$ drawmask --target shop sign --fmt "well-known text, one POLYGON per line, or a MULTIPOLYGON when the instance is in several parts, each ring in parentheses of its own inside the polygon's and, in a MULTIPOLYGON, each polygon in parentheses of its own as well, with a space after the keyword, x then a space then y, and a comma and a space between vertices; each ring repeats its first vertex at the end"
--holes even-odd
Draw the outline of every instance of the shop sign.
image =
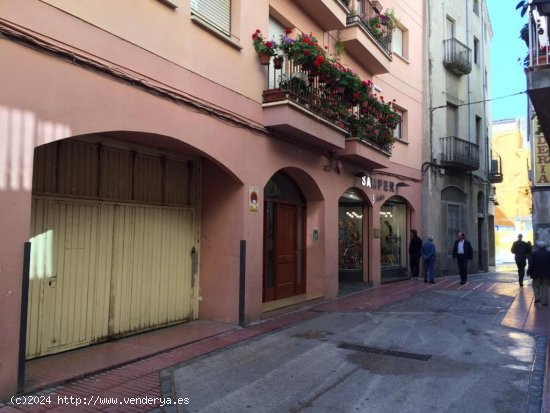
POLYGON ((534 157, 534 186, 550 186, 550 159, 549 146, 545 139, 543 135, 540 135, 535 138, 534 143, 535 150, 534 157))
POLYGON ((382 190, 385 192, 389 192, 393 193, 395 186, 394 182, 389 181, 381 179, 377 179, 374 177, 367 175, 361 178, 361 184, 363 187, 376 189, 378 190, 382 190))

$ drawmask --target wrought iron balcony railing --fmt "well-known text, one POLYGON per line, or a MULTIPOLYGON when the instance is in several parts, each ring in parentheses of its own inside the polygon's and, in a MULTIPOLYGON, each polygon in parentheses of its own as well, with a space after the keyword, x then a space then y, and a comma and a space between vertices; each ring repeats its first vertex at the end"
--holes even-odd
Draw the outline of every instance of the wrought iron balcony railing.
POLYGON ((491 155, 490 167, 489 172, 489 176, 488 178, 490 183, 499 183, 503 182, 503 177, 501 169, 501 157, 493 153, 491 155))
POLYGON ((273 62, 267 67, 268 73, 267 89, 263 93, 263 102, 267 107, 274 102, 288 101, 303 108, 307 111, 346 131, 349 138, 356 138, 371 145, 390 155, 393 138, 393 129, 388 125, 391 121, 392 114, 384 113, 372 106, 365 106, 359 103, 353 96, 349 96, 342 85, 335 79, 328 78, 314 66, 307 68, 302 65, 296 64, 285 56, 282 65, 276 67, 273 62))
POLYGON ((376 42, 382 49, 386 53, 390 56, 392 55, 391 45, 392 37, 392 32, 386 29, 384 24, 379 24, 380 28, 376 28, 376 19, 379 19, 379 15, 381 7, 377 1, 362 0, 358 0, 356 4, 356 8, 347 18, 347 25, 358 24, 372 36, 376 42))
MULTIPOLYGON (((520 31, 520 37, 524 39, 528 45, 529 53, 525 61, 526 67, 532 70, 544 65, 547 67, 550 63, 550 55, 549 36, 545 29, 548 27, 548 16, 541 15, 533 16, 534 12, 529 14, 528 26, 520 31)), ((536 6, 537 2, 532 2, 536 6)))
POLYGON ((441 164, 445 167, 460 171, 473 171, 479 168, 479 145, 467 141, 454 136, 450 136, 441 138, 441 164))
POLYGON ((444 40, 444 60, 443 62, 445 67, 460 76, 469 74, 472 70, 471 55, 471 49, 467 46, 459 41, 455 37, 450 39, 444 40))

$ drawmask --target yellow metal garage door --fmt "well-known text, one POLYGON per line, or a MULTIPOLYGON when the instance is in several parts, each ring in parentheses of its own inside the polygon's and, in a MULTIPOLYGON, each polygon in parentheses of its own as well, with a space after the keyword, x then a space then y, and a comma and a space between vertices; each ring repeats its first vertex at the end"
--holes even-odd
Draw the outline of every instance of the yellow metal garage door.
POLYGON ((31 257, 27 341, 27 359, 84 346, 88 344, 195 318, 198 312, 195 292, 198 261, 198 165, 151 155, 102 147, 87 143, 67 141, 55 147, 41 147, 35 154, 31 232, 31 257), (54 164, 55 174, 42 170, 54 164))

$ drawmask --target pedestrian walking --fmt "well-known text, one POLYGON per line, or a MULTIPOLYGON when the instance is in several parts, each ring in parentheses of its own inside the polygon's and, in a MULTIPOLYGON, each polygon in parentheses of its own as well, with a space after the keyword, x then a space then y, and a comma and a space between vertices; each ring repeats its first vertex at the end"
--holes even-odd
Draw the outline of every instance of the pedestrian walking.
POLYGON ((531 248, 530 244, 522 240, 522 234, 518 234, 518 239, 514 242, 512 246, 511 251, 515 256, 515 261, 517 266, 518 272, 518 278, 519 286, 523 288, 523 282, 525 273, 525 269, 528 257, 531 252, 531 248))
POLYGON ((464 232, 458 232, 458 238, 454 244, 452 254, 453 259, 457 260, 461 282, 459 283, 462 285, 466 284, 467 280, 467 274, 468 260, 471 260, 473 257, 473 250, 470 242, 466 240, 464 232))
POLYGON ((532 286, 535 298, 535 303, 540 303, 543 305, 548 305, 548 288, 550 284, 550 252, 546 249, 549 244, 545 241, 538 241, 536 244, 536 249, 530 255, 527 273, 532 279, 532 286))
POLYGON ((433 242, 433 236, 429 235, 427 240, 422 246, 421 250, 421 254, 423 259, 425 272, 424 281, 433 284, 435 283, 435 272, 436 252, 436 248, 433 242))
POLYGON ((417 231, 413 228, 411 231, 411 238, 409 246, 410 266, 412 279, 416 280, 419 276, 419 271, 421 254, 422 244, 422 239, 417 235, 417 231))

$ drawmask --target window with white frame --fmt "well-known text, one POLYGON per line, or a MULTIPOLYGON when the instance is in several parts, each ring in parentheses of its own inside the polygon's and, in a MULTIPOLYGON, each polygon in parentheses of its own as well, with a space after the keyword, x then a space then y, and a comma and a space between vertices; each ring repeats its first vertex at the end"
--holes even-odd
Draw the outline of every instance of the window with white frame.
POLYGON ((400 56, 404 57, 404 49, 403 36, 404 34, 402 29, 398 27, 396 27, 393 32, 392 35, 392 51, 400 56))
MULTIPOLYGON (((279 22, 270 16, 269 21, 268 33, 267 38, 274 41, 279 44, 282 36, 286 36, 285 27, 279 22)), ((268 81, 270 90, 271 89, 279 87, 281 81, 282 71, 276 70, 273 67, 273 56, 269 66, 269 77, 268 81)))
POLYGON ((228 36, 231 36, 231 0, 191 0, 191 10, 193 15, 195 15, 216 29, 228 36))
POLYGON ((399 122, 397 126, 394 130, 393 135, 394 139, 400 140, 401 141, 405 141, 407 140, 404 132, 404 125, 406 112, 403 110, 394 107, 395 112, 401 117, 401 121, 399 122))
POLYGON ((474 56, 474 62, 475 64, 479 64, 479 41, 475 36, 474 39, 474 48, 473 52, 474 56))
POLYGON ((479 0, 473 0, 473 12, 477 15, 479 15, 479 0))

